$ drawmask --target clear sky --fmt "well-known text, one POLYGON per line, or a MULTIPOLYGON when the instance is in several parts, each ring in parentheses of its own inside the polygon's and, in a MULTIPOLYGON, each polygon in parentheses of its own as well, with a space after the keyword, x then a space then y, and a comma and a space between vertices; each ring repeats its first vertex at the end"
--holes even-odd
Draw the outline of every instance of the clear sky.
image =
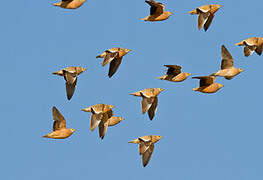
POLYGON ((149 14, 149 6, 142 0, 89 0, 77 10, 67 10, 51 6, 55 1, 33 1, 29 0, 17 1, 7 0, 1 2, 1 63, 1 77, 2 82, 0 107, 1 107, 1 146, 0 175, 3 180, 45 180, 49 179, 78 180, 97 179, 132 180, 145 179, 158 180, 162 179, 197 180, 263 180, 263 160, 262 77, 263 56, 253 55, 247 58, 243 56, 243 48, 234 46, 235 43, 252 36, 262 36, 262 0, 241 0, 207 1, 203 0, 163 1, 167 10, 175 13, 168 20, 161 22, 146 22, 139 20, 149 14), (191 90, 198 86, 198 80, 188 79, 181 83, 174 83, 158 80, 157 77, 165 74, 164 64, 175 64, 183 66, 183 71, 192 73, 193 76, 211 74, 220 68, 221 58, 220 51, 222 43, 226 46, 235 60, 235 66, 243 68, 243 72, 230 81, 217 77, 217 81, 225 86, 215 94, 202 94, 191 90), (79 110, 98 103, 115 104, 114 112, 116 116, 121 116, 126 119, 115 127, 110 127, 104 139, 99 139, 97 129, 93 132, 89 131, 90 114, 79 110), (147 115, 141 115, 140 98, 129 95, 129 93, 153 87, 166 89, 159 96, 158 110, 154 120, 150 121, 147 115), (107 76, 109 66, 101 67, 101 60, 94 57, 112 47, 128 48, 133 50, 125 56, 119 69, 110 80, 107 76), (56 106, 67 120, 67 126, 77 130, 69 139, 60 140, 46 139, 41 137, 52 130, 52 106, 56 106), (197 30, 197 16, 192 16, 187 12, 202 5, 215 3, 224 5, 216 14, 213 22, 207 32, 197 30), (82 66, 88 69, 79 76, 75 93, 70 102, 66 98, 64 78, 50 74, 67 66, 82 66), (143 168, 137 145, 127 143, 131 140, 149 134, 164 136, 156 145, 151 159, 147 167, 143 168))

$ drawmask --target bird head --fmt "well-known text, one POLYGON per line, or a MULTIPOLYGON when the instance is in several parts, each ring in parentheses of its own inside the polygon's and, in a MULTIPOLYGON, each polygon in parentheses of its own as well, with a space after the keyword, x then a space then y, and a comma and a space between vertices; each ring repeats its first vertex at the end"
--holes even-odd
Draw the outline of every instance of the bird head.
POLYGON ((222 5, 216 4, 214 5, 209 6, 211 7, 211 10, 209 10, 213 13, 214 13, 219 10, 220 7, 222 7, 222 5))
POLYGON ((109 105, 110 110, 111 109, 114 108, 114 105, 109 105))
POLYGON ((161 92, 165 90, 161 88, 157 88, 158 91, 161 92))
POLYGON ((218 84, 219 89, 223 87, 225 86, 219 83, 218 84))
POLYGON ((78 75, 87 70, 85 69, 87 68, 82 67, 77 67, 76 70, 78 75))
POLYGON ((190 73, 184 72, 186 73, 184 74, 188 77, 192 74, 190 73))
POLYGON ((155 136, 152 136, 152 142, 154 143, 158 141, 163 137, 158 135, 157 135, 153 135, 155 136))
POLYGON ((72 133, 76 131, 74 128, 71 128, 70 130, 72 133))
POLYGON ((239 73, 245 71, 241 68, 238 68, 239 73))
POLYGON ((125 53, 126 54, 132 50, 129 49, 124 49, 125 53))
POLYGON ((168 16, 169 16, 173 15, 173 13, 168 11, 167 14, 168 12, 168 16))

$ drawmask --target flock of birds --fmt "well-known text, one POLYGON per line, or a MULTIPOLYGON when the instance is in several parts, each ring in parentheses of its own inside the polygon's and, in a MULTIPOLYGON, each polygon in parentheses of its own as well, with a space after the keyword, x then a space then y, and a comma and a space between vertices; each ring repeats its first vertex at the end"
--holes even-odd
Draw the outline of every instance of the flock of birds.
MULTIPOLYGON (((216 76, 221 76, 228 80, 230 80, 241 72, 243 71, 243 69, 234 67, 234 61, 230 53, 224 45, 222 45, 221 50, 222 61, 220 70, 210 75, 193 77, 192 78, 200 80, 199 87, 192 89, 195 91, 206 93, 214 93, 224 86, 223 85, 215 82, 216 76)), ((106 104, 97 104, 81 110, 85 112, 91 112, 90 129, 92 132, 97 126, 99 129, 99 137, 103 139, 109 126, 114 126, 122 121, 124 118, 114 116, 113 111, 114 106, 106 104)), ((157 96, 164 90, 161 88, 150 88, 131 93, 131 95, 142 97, 141 108, 143 115, 147 112, 150 120, 154 119, 157 109, 158 100, 157 96)), ((110 79, 115 74, 121 63, 123 58, 130 50, 128 49, 118 47, 109 49, 100 54, 95 58, 103 58, 102 67, 109 63, 110 63, 108 75, 110 79)), ((66 127, 66 121, 62 114, 58 111, 56 107, 53 107, 52 110, 54 122, 53 125, 53 131, 44 136, 45 138, 64 139, 72 135, 75 129, 66 127)), ((144 168, 148 164, 154 149, 154 144, 160 140, 163 136, 151 135, 147 135, 128 142, 131 143, 139 144, 139 154, 142 155, 142 160, 144 168)), ((199 31, 203 27, 206 32, 211 24, 216 12, 223 6, 215 4, 201 6, 188 13, 198 15, 198 27, 199 31)), ((70 100, 74 93, 77 82, 77 77, 87 69, 80 67, 67 67, 52 74, 63 76, 66 82, 66 87, 67 99, 70 100)), ((165 6, 161 3, 153 0, 145 1, 150 7, 150 15, 142 19, 145 21, 162 21, 168 19, 173 13, 164 10, 165 6)), ((247 57, 251 55, 254 51, 259 55, 261 55, 263 50, 263 37, 252 37, 235 44, 239 46, 244 46, 244 55, 247 57)), ((157 78, 159 79, 174 82, 181 82, 187 79, 192 74, 181 71, 181 66, 177 65, 163 65, 168 68, 166 75, 157 78)), ((86 0, 62 0, 61 2, 55 3, 52 5, 68 9, 75 9, 81 7, 86 0)))

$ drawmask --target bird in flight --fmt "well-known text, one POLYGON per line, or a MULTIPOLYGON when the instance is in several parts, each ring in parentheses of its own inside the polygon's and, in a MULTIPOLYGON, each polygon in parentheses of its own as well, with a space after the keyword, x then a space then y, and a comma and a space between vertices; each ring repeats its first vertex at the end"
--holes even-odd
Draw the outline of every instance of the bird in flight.
POLYGON ((155 115, 157 110, 158 100, 157 96, 165 89, 159 88, 148 88, 146 89, 132 93, 130 94, 132 95, 140 97, 142 97, 141 106, 142 113, 145 114, 147 112, 150 119, 151 120, 153 119, 155 115))
POLYGON ((165 7, 162 3, 154 1, 155 0, 149 0, 151 1, 146 0, 145 2, 149 5, 150 5, 150 15, 146 17, 141 19, 141 20, 148 21, 162 21, 167 19, 174 13, 172 13, 168 11, 164 11, 165 7))
POLYGON ((199 30, 203 27, 205 31, 207 31, 213 20, 214 16, 214 14, 218 11, 220 7, 222 7, 221 5, 215 4, 211 4, 209 5, 205 5, 195 9, 194 10, 189 12, 189 13, 193 15, 196 14, 198 15, 198 28, 199 30))
POLYGON ((53 127, 53 132, 46 134, 48 135, 42 136, 45 138, 62 139, 68 138, 70 136, 75 132, 75 129, 71 128, 70 129, 66 128, 66 121, 62 114, 58 111, 56 107, 55 106, 52 108, 53 120, 54 120, 53 127))
POLYGON ((102 61, 102 66, 104 66, 109 63, 110 63, 110 65, 108 75, 110 79, 115 73, 119 67, 122 61, 123 56, 127 54, 127 53, 131 51, 130 49, 121 48, 117 47, 118 48, 112 48, 105 51, 101 54, 95 57, 98 58, 104 58, 103 63, 102 61))
POLYGON ((219 83, 214 83, 216 77, 214 76, 200 76, 196 77, 193 77, 193 79, 199 79, 200 81, 200 87, 195 88, 192 90, 197 91, 204 93, 214 93, 218 91, 219 89, 223 87, 223 85, 219 83))
POLYGON ((224 45, 222 45, 221 50, 222 61, 221 62, 221 70, 218 71, 218 72, 211 74, 214 76, 219 76, 223 77, 228 80, 230 80, 235 76, 239 74, 239 73, 243 71, 243 69, 234 67, 234 61, 231 55, 224 45))
POLYGON ((68 67, 53 73, 52 74, 56 75, 63 76, 66 82, 66 88, 67 98, 69 101, 72 97, 74 93, 77 82, 77 76, 86 70, 86 68, 80 67, 68 67))
POLYGON ((158 79, 165 80, 173 82, 181 82, 187 79, 191 74, 186 72, 181 72, 181 66, 175 65, 163 65, 168 68, 166 75, 159 77, 158 78, 158 79))
POLYGON ((244 46, 244 56, 248 57, 249 56, 254 53, 254 51, 259 55, 261 55, 263 50, 263 38, 261 37, 253 37, 246 39, 236 44, 236 45, 240 46, 244 46))
POLYGON ((134 140, 128 142, 128 143, 132 143, 139 144, 139 154, 142 155, 142 161, 144 168, 147 165, 150 160, 151 157, 154 149, 154 144, 159 141, 162 137, 163 136, 152 135, 148 135, 146 136, 140 137, 134 140))
POLYGON ((107 132, 108 126, 113 126, 117 124, 123 120, 123 118, 121 117, 115 117, 112 110, 114 107, 113 105, 103 104, 97 104, 80 110, 86 112, 90 112, 92 113, 90 121, 90 130, 93 131, 98 125, 99 129, 99 136, 102 140, 107 132))
POLYGON ((87 0, 62 0, 61 2, 55 3, 54 2, 53 6, 58 6, 62 8, 69 9, 76 9, 83 5, 83 3, 87 0))

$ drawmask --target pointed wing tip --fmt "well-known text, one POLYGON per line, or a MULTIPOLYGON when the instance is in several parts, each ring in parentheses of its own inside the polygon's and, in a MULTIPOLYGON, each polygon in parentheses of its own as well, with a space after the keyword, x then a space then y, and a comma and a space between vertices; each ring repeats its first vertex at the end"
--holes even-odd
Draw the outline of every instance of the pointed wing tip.
POLYGON ((68 100, 72 100, 71 99, 73 95, 68 95, 67 98, 68 100))

